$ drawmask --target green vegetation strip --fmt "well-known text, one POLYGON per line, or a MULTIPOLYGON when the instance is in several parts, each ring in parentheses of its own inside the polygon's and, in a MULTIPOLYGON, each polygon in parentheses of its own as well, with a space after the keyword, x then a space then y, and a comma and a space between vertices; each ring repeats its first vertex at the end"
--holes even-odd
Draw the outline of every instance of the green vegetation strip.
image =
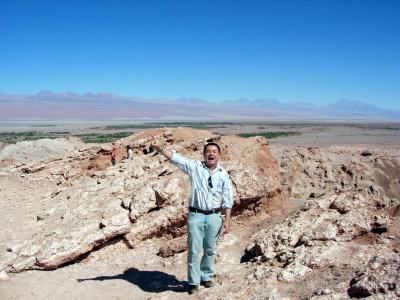
POLYGON ((94 134, 96 133, 90 134, 85 134, 77 135, 77 137, 79 137, 86 143, 104 143, 113 142, 122 138, 132 135, 132 132, 116 132, 118 133, 102 134, 94 134))
POLYGON ((122 138, 132 135, 132 132, 121 132, 105 134, 99 134, 95 133, 91 134, 86 134, 72 135, 69 131, 51 132, 44 132, 28 131, 23 132, 0 132, 0 143, 9 144, 13 144, 22 141, 31 141, 48 138, 50 139, 61 138, 67 138, 72 136, 81 138, 85 143, 104 143, 113 142, 122 138))
POLYGON ((240 137, 247 138, 257 136, 262 136, 268 138, 266 139, 271 139, 276 138, 282 136, 289 136, 300 135, 300 132, 296 131, 278 131, 274 132, 267 132, 251 133, 247 133, 239 134, 240 137))
POLYGON ((52 139, 56 138, 65 137, 69 135, 71 133, 67 132, 44 132, 30 131, 27 131, 23 132, 0 132, 0 142, 7 144, 11 144, 16 143, 20 141, 31 141, 35 140, 48 138, 52 139))
MULTIPOLYGON (((72 136, 81 138, 85 143, 106 143, 113 142, 118 140, 129 136, 133 134, 132 132, 123 132, 109 133, 105 134, 101 133, 84 134, 74 135, 67 131, 56 131, 46 132, 26 131, 24 132, 0 132, 0 142, 6 144, 12 144, 16 143, 20 141, 32 141, 40 139, 48 138, 53 139, 62 137, 67 138, 72 136)), ((245 138, 256 136, 263 136, 269 139, 276 138, 280 136, 287 136, 300 135, 300 133, 296 131, 279 131, 275 132, 246 133, 238 135, 245 138)), ((189 127, 197 128, 193 126, 189 127)))
POLYGON ((165 127, 187 127, 199 129, 220 128, 225 128, 230 125, 236 125, 239 123, 227 122, 158 122, 154 123, 143 123, 133 124, 111 125, 103 127, 94 127, 90 129, 94 129, 117 130, 130 129, 147 129, 165 127))

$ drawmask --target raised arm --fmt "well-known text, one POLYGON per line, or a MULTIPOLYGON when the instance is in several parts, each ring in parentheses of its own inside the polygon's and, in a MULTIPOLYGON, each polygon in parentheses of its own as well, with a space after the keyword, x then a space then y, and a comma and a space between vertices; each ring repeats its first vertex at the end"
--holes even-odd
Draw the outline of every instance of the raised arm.
POLYGON ((182 171, 191 176, 193 173, 195 169, 195 161, 184 157, 163 147, 163 146, 158 143, 156 143, 154 138, 153 136, 153 141, 152 145, 155 150, 159 153, 160 153, 164 156, 171 161, 171 163, 175 165, 181 169, 182 171))

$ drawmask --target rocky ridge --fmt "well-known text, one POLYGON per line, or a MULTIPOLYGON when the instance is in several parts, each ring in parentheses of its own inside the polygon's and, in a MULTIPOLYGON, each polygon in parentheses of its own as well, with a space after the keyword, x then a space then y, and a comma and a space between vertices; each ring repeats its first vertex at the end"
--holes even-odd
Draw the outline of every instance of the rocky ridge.
MULTIPOLYGON (((0 225, 6 229, 1 235, 0 251, 5 254, 0 264, 1 276, 7 278, 7 272, 17 272, 28 269, 52 269, 80 260, 81 256, 116 238, 140 252, 143 244, 162 245, 158 253, 165 266, 176 267, 184 264, 186 198, 189 192, 187 178, 179 171, 155 153, 143 154, 153 137, 188 157, 200 158, 202 146, 206 141, 217 141, 223 148, 222 162, 232 178, 235 190, 235 230, 223 238, 218 247, 216 287, 202 291, 198 299, 348 299, 352 298, 399 299, 400 249, 400 159, 398 153, 380 148, 348 147, 311 148, 307 147, 274 146, 270 148, 264 138, 241 139, 235 136, 220 136, 207 131, 180 128, 151 130, 120 140, 120 162, 126 144, 134 144, 135 155, 133 160, 123 161, 113 168, 109 166, 109 145, 96 145, 79 147, 64 157, 53 157, 27 163, 8 160, 0 175, 1 190, 7 200, 20 199, 6 208, 15 215, 0 221, 0 225), (42 203, 40 208, 30 204, 34 201, 42 203), (18 218, 18 212, 27 212, 18 218), (5 185, 12 181, 16 186, 5 185)), ((171 291, 155 296, 167 299, 186 299, 181 295, 171 291)), ((159 260, 143 253, 149 263, 160 264, 159 260)))
POLYGON ((264 202, 280 194, 276 163, 270 155, 265 139, 257 138, 246 140, 235 137, 220 137, 209 132, 180 128, 176 129, 154 130, 122 140, 119 145, 122 152, 126 144, 134 144, 136 154, 132 160, 125 160, 113 167, 104 166, 103 160, 108 160, 109 149, 103 146, 86 147, 59 158, 50 157, 26 164, 18 162, 3 169, 3 174, 23 178, 23 186, 28 185, 33 191, 22 199, 30 203, 42 202, 43 206, 36 214, 22 220, 12 229, 15 219, 6 219, 7 236, 1 239, 0 250, 4 254, 0 263, 0 271, 17 272, 29 269, 53 269, 76 260, 93 249, 116 237, 124 238, 132 248, 140 241, 155 237, 178 237, 185 233, 186 214, 187 210, 186 199, 189 193, 189 185, 187 177, 175 167, 168 163, 165 158, 155 153, 144 155, 142 150, 150 144, 153 137, 186 156, 200 159, 203 146, 206 141, 214 140, 219 142, 224 150, 224 158, 228 163, 224 164, 232 179, 235 191, 235 204, 238 209, 236 214, 240 214, 245 210, 253 211, 264 202), (102 163, 105 168, 101 170, 102 163))

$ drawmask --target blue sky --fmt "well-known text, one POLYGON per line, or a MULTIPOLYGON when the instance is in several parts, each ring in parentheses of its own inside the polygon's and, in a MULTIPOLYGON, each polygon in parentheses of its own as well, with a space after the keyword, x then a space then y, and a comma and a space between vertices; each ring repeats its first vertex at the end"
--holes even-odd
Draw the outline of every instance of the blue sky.
POLYGON ((196 97, 213 101, 234 100, 244 96, 249 99, 272 98, 285 102, 302 101, 318 104, 327 104, 342 99, 361 101, 389 108, 400 108, 400 1, 323 1, 146 1, 56 1, 41 1, 1 0, 0 5, 0 92, 24 94, 47 90, 58 92, 108 92, 119 95, 158 98, 196 97))

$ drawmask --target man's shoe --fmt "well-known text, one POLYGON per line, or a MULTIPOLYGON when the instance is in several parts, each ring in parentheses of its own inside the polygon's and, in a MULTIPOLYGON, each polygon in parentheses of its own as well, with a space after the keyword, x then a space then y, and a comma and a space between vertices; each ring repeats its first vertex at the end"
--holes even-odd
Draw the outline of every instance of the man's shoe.
POLYGON ((198 292, 199 292, 199 288, 198 285, 189 285, 188 292, 190 294, 194 294, 198 292))
POLYGON ((201 285, 205 287, 206 288, 210 288, 214 286, 214 283, 211 281, 201 281, 201 285))

